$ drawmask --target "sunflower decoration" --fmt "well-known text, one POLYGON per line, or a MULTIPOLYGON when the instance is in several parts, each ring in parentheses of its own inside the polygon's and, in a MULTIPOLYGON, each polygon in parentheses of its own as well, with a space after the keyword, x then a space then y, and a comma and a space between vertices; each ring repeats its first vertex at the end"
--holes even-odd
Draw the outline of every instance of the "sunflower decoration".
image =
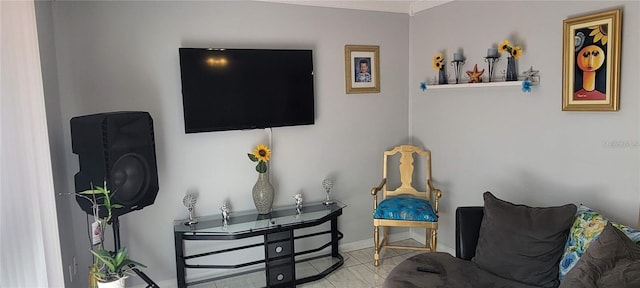
POLYGON ((436 54, 438 55, 433 56, 433 68, 436 70, 442 70, 444 67, 444 61, 443 54, 441 53, 436 54))
POLYGON ((522 54, 522 47, 518 46, 513 47, 509 41, 507 40, 503 40, 498 47, 499 52, 506 52, 510 54, 514 59, 518 59, 522 54))
POLYGON ((589 35, 589 36, 593 36, 593 42, 594 44, 598 42, 599 41, 603 44, 601 45, 606 45, 608 41, 607 29, 607 25, 606 24, 604 25, 600 25, 588 27, 591 31, 589 35))
POLYGON ((263 144, 258 144, 252 153, 247 154, 250 160, 254 162, 258 162, 257 166, 256 167, 256 171, 260 173, 265 173, 267 170, 267 163, 270 159, 271 153, 271 151, 268 146, 267 146, 263 144))

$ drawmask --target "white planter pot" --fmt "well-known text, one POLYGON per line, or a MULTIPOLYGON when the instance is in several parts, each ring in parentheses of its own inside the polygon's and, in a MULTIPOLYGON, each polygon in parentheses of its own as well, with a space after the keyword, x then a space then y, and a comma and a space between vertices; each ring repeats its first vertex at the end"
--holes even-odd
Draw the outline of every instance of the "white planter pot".
POLYGON ((111 282, 98 282, 98 287, 101 288, 125 288, 125 281, 127 277, 126 276, 111 282))

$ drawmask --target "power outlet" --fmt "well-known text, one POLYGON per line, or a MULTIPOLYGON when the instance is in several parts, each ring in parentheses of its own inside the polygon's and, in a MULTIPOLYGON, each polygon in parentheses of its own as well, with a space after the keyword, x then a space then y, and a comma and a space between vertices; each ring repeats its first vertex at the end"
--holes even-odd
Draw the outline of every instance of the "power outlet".
POLYGON ((74 276, 73 269, 72 265, 70 265, 68 266, 69 276, 70 282, 73 282, 74 276))

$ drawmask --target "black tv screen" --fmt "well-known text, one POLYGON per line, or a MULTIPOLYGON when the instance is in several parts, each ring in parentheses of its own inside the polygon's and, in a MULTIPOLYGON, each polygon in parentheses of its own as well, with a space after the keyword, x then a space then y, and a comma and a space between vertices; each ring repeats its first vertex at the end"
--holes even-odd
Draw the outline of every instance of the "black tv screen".
POLYGON ((313 59, 311 50, 224 49, 192 48, 179 48, 185 128, 185 133, 262 128, 314 124, 315 116, 314 103, 313 59))

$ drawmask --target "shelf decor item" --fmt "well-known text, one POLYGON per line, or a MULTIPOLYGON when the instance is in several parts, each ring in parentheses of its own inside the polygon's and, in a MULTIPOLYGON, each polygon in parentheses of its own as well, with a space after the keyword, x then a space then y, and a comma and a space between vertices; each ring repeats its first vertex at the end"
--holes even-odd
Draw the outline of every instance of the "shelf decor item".
POLYGON ((268 146, 262 144, 258 144, 252 153, 248 153, 249 159, 254 162, 257 162, 256 171, 259 172, 257 181, 252 190, 252 195, 254 203, 259 214, 269 214, 271 211, 275 193, 274 189, 269 180, 269 176, 267 172, 268 168, 267 163, 270 159, 271 155, 271 151, 268 146))
POLYGON ((466 72, 469 77, 469 83, 478 83, 482 82, 482 78, 481 77, 485 70, 483 68, 482 71, 478 71, 477 64, 475 64, 473 70, 467 71, 466 72))
POLYGON ((333 182, 329 179, 325 179, 322 181, 322 185, 325 190, 326 195, 326 199, 323 203, 326 205, 330 205, 334 203, 334 202, 330 197, 331 190, 333 186, 333 182))
POLYGON ((494 72, 495 64, 499 61, 500 57, 498 53, 498 49, 496 48, 489 48, 487 52, 487 55, 484 60, 487 64, 488 68, 488 82, 492 82, 492 80, 494 72))
POLYGON ((197 224, 198 222, 197 218, 194 217, 195 211, 194 213, 195 206, 197 202, 198 196, 196 193, 187 193, 183 198, 183 204, 188 210, 188 221, 186 224, 190 225, 197 224))
POLYGON ((438 53, 437 55, 433 56, 432 61, 433 59, 433 67, 437 72, 438 70, 438 84, 448 84, 448 82, 445 69, 444 58, 442 53, 438 53))
POLYGON ((231 211, 230 209, 227 201, 224 201, 222 206, 220 208, 223 221, 223 226, 226 227, 227 227, 231 211))
POLYGON ((621 41, 621 9, 607 11, 563 20, 563 90, 562 94, 563 102, 562 111, 619 111, 619 85, 621 41))
POLYGON ((302 194, 300 193, 297 194, 292 197, 295 199, 296 207, 296 212, 297 214, 301 214, 302 213, 303 199, 302 194))
POLYGON ((518 79, 517 65, 515 61, 522 55, 522 48, 519 46, 512 47, 511 43, 507 40, 504 40, 498 47, 499 52, 505 52, 509 53, 507 60, 506 81, 517 81, 518 79))
POLYGON ((462 68, 465 63, 465 59, 462 54, 462 52, 455 52, 453 58, 453 62, 452 60, 451 64, 454 68, 455 77, 456 81, 456 85, 460 83, 461 75, 462 68))
POLYGON ((345 45, 345 68, 346 94, 360 93, 380 93, 380 79, 379 46, 363 45, 345 45))

